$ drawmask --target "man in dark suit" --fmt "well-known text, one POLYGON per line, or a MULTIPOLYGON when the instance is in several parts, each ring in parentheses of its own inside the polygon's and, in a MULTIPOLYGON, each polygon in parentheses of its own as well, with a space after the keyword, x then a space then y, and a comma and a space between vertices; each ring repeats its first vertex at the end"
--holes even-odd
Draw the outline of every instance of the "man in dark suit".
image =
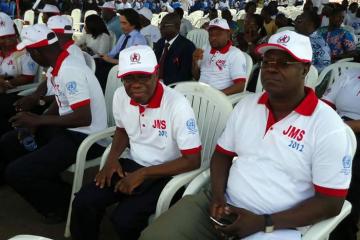
POLYGON ((160 25, 160 30, 162 37, 158 42, 154 44, 154 51, 156 55, 157 59, 159 63, 159 78, 163 81, 166 86, 172 83, 183 81, 192 80, 192 71, 191 69, 192 55, 195 50, 194 44, 189 40, 179 34, 180 27, 181 21, 179 17, 175 12, 165 15, 160 25))

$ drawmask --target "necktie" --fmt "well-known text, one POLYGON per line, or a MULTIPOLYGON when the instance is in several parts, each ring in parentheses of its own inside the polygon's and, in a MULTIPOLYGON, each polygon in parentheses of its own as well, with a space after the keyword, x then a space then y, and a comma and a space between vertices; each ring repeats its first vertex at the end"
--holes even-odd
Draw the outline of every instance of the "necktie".
POLYGON ((164 71, 164 65, 165 59, 167 55, 169 48, 170 44, 168 43, 166 43, 164 48, 163 53, 160 59, 159 66, 159 79, 163 79, 164 71))
POLYGON ((125 50, 129 37, 130 39, 130 35, 126 35, 126 36, 123 43, 122 44, 119 51, 115 57, 114 58, 114 59, 118 59, 119 58, 119 54, 124 48, 125 50))

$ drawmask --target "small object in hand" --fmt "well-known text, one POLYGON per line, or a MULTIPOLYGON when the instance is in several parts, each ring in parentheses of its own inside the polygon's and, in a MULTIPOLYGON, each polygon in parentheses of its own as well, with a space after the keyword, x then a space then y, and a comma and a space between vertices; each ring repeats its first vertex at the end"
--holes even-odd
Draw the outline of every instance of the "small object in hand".
POLYGON ((218 220, 210 216, 210 219, 216 224, 222 227, 224 227, 230 225, 236 220, 237 216, 236 214, 228 214, 230 215, 225 215, 218 220))

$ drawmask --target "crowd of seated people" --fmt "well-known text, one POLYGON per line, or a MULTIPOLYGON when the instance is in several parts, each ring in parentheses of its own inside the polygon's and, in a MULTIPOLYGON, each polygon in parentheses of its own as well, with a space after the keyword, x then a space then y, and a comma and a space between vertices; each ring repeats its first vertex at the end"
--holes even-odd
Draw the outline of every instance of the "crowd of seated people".
MULTIPOLYGON (((357 228, 360 216, 360 145, 360 68, 347 70, 321 94, 313 89, 305 86, 305 79, 312 65, 320 73, 328 66, 342 59, 358 62, 357 35, 360 24, 358 3, 320 3, 308 0, 295 19, 278 10, 277 2, 271 1, 260 9, 255 1, 245 4, 245 13, 237 20, 229 9, 236 1, 211 1, 207 22, 200 27, 208 32, 208 44, 199 48, 187 36, 188 32, 197 30, 193 20, 186 18, 185 11, 209 1, 197 1, 187 4, 177 1, 163 1, 159 3, 167 13, 153 26, 157 1, 145 1, 87 2, 82 10, 94 9, 98 13, 86 16, 81 36, 75 36, 71 20, 65 15, 66 1, 59 4, 54 0, 45 2, 38 11, 43 13, 42 24, 28 25, 18 32, 13 20, 6 14, 0 13, 0 174, 0 185, 8 185, 31 205, 42 217, 43 222, 50 224, 64 222, 71 197, 71 185, 62 179, 61 173, 74 163, 79 146, 87 136, 103 131, 108 127, 107 110, 104 94, 110 71, 116 65, 118 81, 124 86, 118 88, 113 95, 113 116, 116 127, 109 155, 103 168, 96 174, 94 182, 83 186, 73 201, 70 230, 73 240, 98 240, 100 233, 100 225, 108 207, 117 203, 110 217, 116 232, 121 239, 225 239, 233 237, 249 239, 301 239, 302 233, 301 227, 312 225, 339 214, 346 199, 352 204, 351 213, 336 228, 330 236, 330 240, 356 240, 357 228), (194 113, 186 98, 170 87, 184 81, 197 81, 208 85, 231 97, 248 90, 253 91, 237 103, 216 146, 210 163, 211 180, 206 189, 198 194, 181 199, 150 225, 149 218, 155 211, 160 193, 173 176, 199 168, 202 144, 194 113), (345 125, 349 126, 356 135, 359 147, 353 158, 349 146, 350 142, 345 125), (35 89, 26 96, 20 96, 15 88, 37 82, 35 89), (92 70, 83 56, 86 51, 94 60, 96 68, 92 70), (260 80, 264 91, 255 93, 254 86, 260 80), (126 148, 131 148, 128 157, 118 158, 126 148), (232 221, 226 227, 217 222, 225 218, 232 221), (248 64, 255 64, 251 75, 248 70, 248 64)), ((98 142, 89 149, 88 159, 101 156, 107 144, 98 142)), ((322 85, 327 86, 326 76, 322 85)))

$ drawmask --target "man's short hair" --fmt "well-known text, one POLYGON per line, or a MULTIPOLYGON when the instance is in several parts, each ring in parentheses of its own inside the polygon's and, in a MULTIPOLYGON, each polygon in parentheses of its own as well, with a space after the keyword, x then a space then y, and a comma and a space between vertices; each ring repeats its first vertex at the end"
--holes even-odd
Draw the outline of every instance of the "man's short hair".
POLYGON ((131 8, 127 8, 129 9, 124 9, 119 11, 119 13, 120 15, 125 17, 128 22, 133 26, 135 26, 136 31, 141 29, 140 18, 139 14, 133 9, 131 8))

